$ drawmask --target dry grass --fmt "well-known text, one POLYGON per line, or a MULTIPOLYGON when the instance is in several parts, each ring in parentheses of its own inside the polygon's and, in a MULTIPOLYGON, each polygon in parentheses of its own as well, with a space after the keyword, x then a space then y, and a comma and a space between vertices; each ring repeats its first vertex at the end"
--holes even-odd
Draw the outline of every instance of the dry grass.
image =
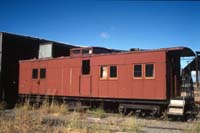
POLYGON ((20 132, 24 133, 29 132, 62 132, 60 131, 68 132, 68 126, 63 126, 63 123, 60 127, 56 126, 53 126, 45 123, 45 116, 48 115, 52 115, 54 116, 55 114, 62 115, 68 112, 67 106, 63 105, 60 105, 56 103, 46 104, 48 103, 43 104, 40 108, 37 109, 30 105, 28 101, 21 105, 16 105, 16 106, 13 110, 13 115, 11 114, 5 115, 2 114, 0 118, 0 132, 20 132))
POLYGON ((104 110, 100 108, 91 111, 93 116, 89 116, 95 119, 98 119, 98 121, 88 121, 88 115, 87 113, 73 112, 69 112, 68 110, 68 106, 64 104, 60 104, 56 102, 52 102, 50 105, 48 101, 44 101, 44 103, 38 108, 33 107, 35 106, 30 106, 29 101, 28 101, 21 105, 17 105, 13 110, 8 113, 4 112, 5 113, 0 113, 0 132, 17 132, 24 133, 31 132, 29 133, 36 132, 45 132, 66 133, 70 132, 75 133, 79 132, 84 133, 103 133, 117 131, 129 131, 133 132, 138 131, 140 130, 139 125, 136 121, 136 119, 132 117, 128 118, 128 116, 123 123, 124 124, 120 124, 114 120, 112 121, 106 120, 105 115, 106 114, 104 110))
POLYGON ((60 103, 53 101, 50 105, 48 101, 49 100, 45 100, 42 104, 38 110, 42 113, 45 114, 55 114, 53 113, 65 114, 69 112, 68 110, 68 106, 65 104, 58 104, 60 103))

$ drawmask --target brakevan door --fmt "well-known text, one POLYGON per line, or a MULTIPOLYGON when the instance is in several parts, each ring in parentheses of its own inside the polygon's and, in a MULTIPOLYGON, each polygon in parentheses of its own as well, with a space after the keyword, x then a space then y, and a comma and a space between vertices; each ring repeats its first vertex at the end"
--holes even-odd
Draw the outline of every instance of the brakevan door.
POLYGON ((34 62, 30 65, 32 65, 31 69, 32 68, 31 72, 32 70, 31 80, 32 78, 30 93, 33 94, 38 94, 39 86, 40 83, 39 78, 39 66, 37 62, 34 62))
POLYGON ((40 66, 39 73, 39 94, 43 95, 47 95, 47 91, 46 93, 47 89, 46 86, 47 88, 46 81, 47 83, 46 78, 46 66, 42 66, 41 68, 40 66))
POLYGON ((33 65, 32 70, 32 83, 31 90, 31 94, 35 94, 39 95, 37 94, 45 95, 46 93, 46 86, 47 88, 46 83, 46 65, 43 65, 42 63, 42 65, 37 62, 35 62, 31 65, 33 65))
POLYGON ((79 94, 80 92, 80 96, 90 96, 91 94, 91 82, 90 67, 90 60, 82 60, 82 72, 80 78, 80 86, 79 90, 80 88, 79 94))

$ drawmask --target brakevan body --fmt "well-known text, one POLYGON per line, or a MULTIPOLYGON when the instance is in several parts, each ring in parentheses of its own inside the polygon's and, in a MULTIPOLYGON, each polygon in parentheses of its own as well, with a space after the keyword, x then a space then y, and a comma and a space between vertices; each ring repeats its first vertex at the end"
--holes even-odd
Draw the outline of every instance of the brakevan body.
POLYGON ((168 48, 153 50, 136 50, 127 52, 121 51, 99 52, 103 49, 97 52, 95 48, 90 47, 88 48, 80 48, 72 49, 69 57, 49 58, 28 60, 20 61, 19 93, 20 97, 32 96, 30 97, 39 96, 43 97, 46 96, 51 96, 64 99, 69 99, 73 100, 77 99, 80 101, 96 101, 117 103, 121 112, 125 108, 144 110, 156 110, 156 112, 161 112, 169 103, 170 99, 180 96, 181 80, 180 67, 180 57, 191 56, 195 54, 188 48, 184 47, 168 48))

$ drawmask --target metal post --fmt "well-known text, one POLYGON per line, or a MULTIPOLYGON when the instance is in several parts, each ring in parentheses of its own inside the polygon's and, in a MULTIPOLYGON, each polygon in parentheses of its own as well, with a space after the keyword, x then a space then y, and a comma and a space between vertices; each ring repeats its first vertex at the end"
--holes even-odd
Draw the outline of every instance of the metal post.
POLYGON ((196 52, 196 64, 195 62, 196 66, 196 88, 199 89, 199 78, 198 75, 199 77, 198 70, 199 72, 198 60, 198 56, 199 52, 196 52))
POLYGON ((3 100, 3 87, 2 82, 3 84, 2 79, 3 79, 2 74, 2 53, 3 49, 2 51, 3 39, 3 33, 0 33, 0 101, 3 100))

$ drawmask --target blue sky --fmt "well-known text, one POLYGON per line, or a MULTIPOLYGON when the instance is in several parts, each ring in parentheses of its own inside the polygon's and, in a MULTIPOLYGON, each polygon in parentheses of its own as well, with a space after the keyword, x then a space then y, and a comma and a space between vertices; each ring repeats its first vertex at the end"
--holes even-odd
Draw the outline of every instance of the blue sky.
POLYGON ((200 50, 200 2, 196 1, 186 2, 188 1, 181 2, 151 1, 147 2, 128 1, 112 0, 108 1, 104 0, 82 2, 77 0, 20 0, 1 0, 0 7, 0 31, 8 32, 25 35, 42 38, 73 44, 88 46, 100 46, 127 50, 131 48, 140 48, 147 49, 180 46, 186 46, 191 48, 194 50, 200 50))

